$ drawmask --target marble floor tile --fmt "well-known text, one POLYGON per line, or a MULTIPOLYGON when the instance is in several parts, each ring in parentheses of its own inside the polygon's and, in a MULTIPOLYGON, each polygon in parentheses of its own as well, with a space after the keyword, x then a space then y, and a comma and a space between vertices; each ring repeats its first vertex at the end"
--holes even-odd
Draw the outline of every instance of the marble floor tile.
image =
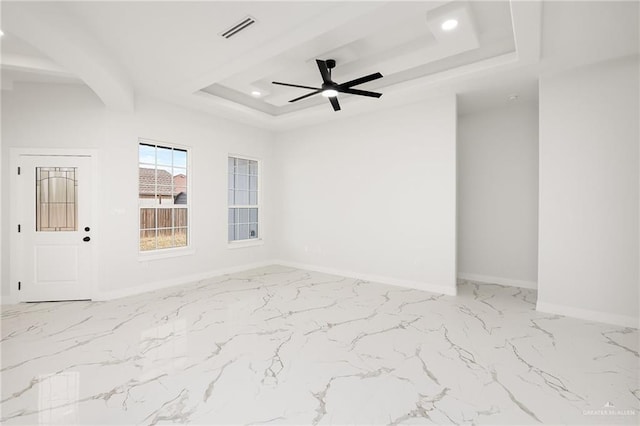
POLYGON ((204 424, 480 424, 636 424, 640 422, 639 331, 535 312, 536 291, 462 281, 455 297, 278 266, 272 266, 108 302, 66 302, 10 305, 2 308, 0 421, 4 424, 156 424, 177 423, 204 424))

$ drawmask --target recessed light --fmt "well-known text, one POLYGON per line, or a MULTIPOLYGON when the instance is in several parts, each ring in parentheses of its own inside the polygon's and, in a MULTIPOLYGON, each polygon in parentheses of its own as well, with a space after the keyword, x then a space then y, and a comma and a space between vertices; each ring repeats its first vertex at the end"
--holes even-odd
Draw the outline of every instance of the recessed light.
POLYGON ((450 31, 454 29, 458 26, 458 21, 455 19, 451 19, 444 21, 441 25, 442 30, 446 31, 450 31))
POLYGON ((251 95, 255 97, 260 97, 262 92, 258 91, 255 90, 251 92, 251 95))
POLYGON ((322 92, 322 96, 327 97, 335 97, 339 94, 338 93, 336 90, 332 89, 327 89, 322 92))
POLYGON ((4 33, 1 29, 0 31, 0 36, 1 38, 4 34, 4 33))

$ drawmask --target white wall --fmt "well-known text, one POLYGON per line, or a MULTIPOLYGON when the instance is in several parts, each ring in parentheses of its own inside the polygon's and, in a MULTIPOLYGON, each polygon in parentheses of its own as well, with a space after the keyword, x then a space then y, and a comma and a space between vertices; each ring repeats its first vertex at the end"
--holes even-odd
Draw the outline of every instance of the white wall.
POLYGON ((272 258, 273 239, 268 236, 273 232, 272 185, 272 133, 151 100, 138 99, 135 114, 120 114, 107 111, 90 89, 77 85, 34 85, 16 85, 13 91, 2 91, 2 156, 3 160, 2 201, 4 212, 2 216, 2 243, 4 256, 2 260, 2 295, 9 295, 8 265, 9 241, 9 188, 9 147, 95 148, 99 150, 100 207, 93 240, 99 252, 98 276, 100 292, 106 297, 121 295, 162 284, 176 283, 215 271, 266 261, 272 258), (138 136, 191 147, 192 165, 191 217, 192 243, 195 253, 191 255, 151 261, 138 261, 138 136), (256 248, 227 249, 227 153, 242 154, 263 159, 265 203, 263 207, 265 244, 256 248))
POLYGON ((452 294, 455 290, 456 174, 456 105, 454 95, 446 98, 399 107, 278 134, 275 155, 278 160, 280 208, 278 216, 279 254, 282 259, 312 268, 452 294))
POLYGON ((468 279, 533 288, 537 287, 538 213, 538 106, 534 103, 511 102, 507 107, 502 107, 460 115, 458 119, 458 277, 468 279))
POLYGON ((540 178, 538 310, 638 327, 639 273, 638 269, 639 249, 639 66, 636 58, 603 63, 554 75, 543 75, 540 82, 540 178))

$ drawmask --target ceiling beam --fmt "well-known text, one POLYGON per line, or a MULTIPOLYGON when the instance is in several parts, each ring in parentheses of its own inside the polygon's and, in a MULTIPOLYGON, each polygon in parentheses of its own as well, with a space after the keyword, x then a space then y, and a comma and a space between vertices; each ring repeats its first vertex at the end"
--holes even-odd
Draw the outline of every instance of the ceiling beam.
POLYGON ((119 64, 110 57, 98 41, 87 31, 58 3, 4 2, 2 6, 2 29, 18 37, 38 49, 63 69, 83 80, 97 95, 103 102, 107 108, 120 111, 134 111, 134 92, 131 84, 119 64))
POLYGON ((9 53, 3 53, 0 59, 0 65, 3 69, 23 71, 33 72, 42 74, 53 75, 58 75, 72 77, 76 77, 51 60, 45 58, 9 53))

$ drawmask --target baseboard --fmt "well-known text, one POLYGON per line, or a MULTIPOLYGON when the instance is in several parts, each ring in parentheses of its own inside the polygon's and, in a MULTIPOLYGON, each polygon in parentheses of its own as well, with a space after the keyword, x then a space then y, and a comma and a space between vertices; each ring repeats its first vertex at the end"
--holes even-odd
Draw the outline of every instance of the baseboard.
POLYGON ((483 283, 489 283, 502 285, 507 286, 518 287, 530 289, 537 289, 537 282, 533 281, 520 280, 498 277, 475 274, 461 272, 457 274, 459 279, 482 282, 483 283))
POLYGON ((99 292, 91 299, 98 301, 111 300, 131 296, 175 286, 188 284, 202 280, 229 274, 267 266, 278 263, 270 260, 220 269, 208 271, 202 273, 183 276, 172 279, 151 283, 141 285, 130 288, 99 292))
MULTIPOLYGON (((332 268, 280 260, 265 261, 208 271, 201 273, 193 274, 122 289, 102 291, 98 291, 91 299, 97 301, 103 301, 117 299, 195 282, 224 275, 272 265, 280 265, 294 268, 303 269, 380 283, 455 296, 457 292, 456 287, 449 287, 421 282, 355 272, 332 268)), ((2 297, 2 304, 13 304, 17 302, 10 297, 2 297)))
POLYGON ((282 260, 275 260, 274 263, 280 265, 294 268, 319 272, 346 277, 353 278, 395 286, 409 288, 443 294, 453 296, 457 296, 457 290, 456 286, 451 287, 426 283, 418 281, 406 280, 383 276, 374 275, 344 270, 328 267, 300 263, 282 260))
POLYGON ((561 315, 591 321, 638 329, 640 324, 640 319, 636 317, 627 316, 607 313, 599 311, 587 310, 568 306, 549 303, 538 300, 536 307, 536 310, 541 312, 561 315))

